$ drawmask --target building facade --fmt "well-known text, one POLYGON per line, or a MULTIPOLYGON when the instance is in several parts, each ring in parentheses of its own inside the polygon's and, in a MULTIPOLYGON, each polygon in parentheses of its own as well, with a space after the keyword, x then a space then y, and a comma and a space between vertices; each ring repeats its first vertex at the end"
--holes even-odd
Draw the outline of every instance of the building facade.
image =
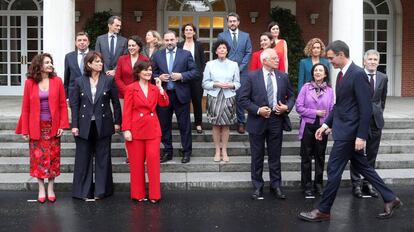
MULTIPOLYGON (((351 46, 351 58, 361 66, 363 52, 368 49, 376 49, 381 53, 379 69, 389 76, 389 96, 414 96, 414 51, 414 21, 414 1, 408 0, 0 0, 0 95, 21 95, 28 67, 33 56, 41 52, 50 52, 54 56, 56 69, 59 75, 63 75, 63 60, 66 53, 74 49, 74 34, 83 28, 88 18, 97 12, 109 10, 123 18, 122 33, 126 37, 135 34, 144 37, 147 30, 156 29, 160 32, 170 29, 176 31, 181 36, 180 29, 183 24, 191 22, 197 26, 197 34, 205 49, 206 57, 211 58, 210 49, 218 34, 226 28, 226 14, 233 11, 238 13, 241 18, 240 28, 250 33, 254 50, 259 49, 259 34, 265 31, 270 20, 270 9, 277 6, 291 10, 302 30, 302 35, 305 42, 314 37, 319 37, 326 43, 340 38, 351 46)), ((283 39, 283 30, 289 30, 281 27, 281 34, 283 39)))

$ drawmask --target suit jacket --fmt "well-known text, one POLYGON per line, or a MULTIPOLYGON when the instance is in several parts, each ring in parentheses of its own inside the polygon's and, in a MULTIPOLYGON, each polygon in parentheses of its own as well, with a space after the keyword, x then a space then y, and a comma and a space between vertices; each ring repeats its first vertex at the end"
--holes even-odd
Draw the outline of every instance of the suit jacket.
POLYGON ((381 72, 377 71, 376 74, 376 79, 375 88, 372 99, 372 108, 373 118, 377 128, 382 129, 384 126, 384 119, 383 114, 385 107, 386 99, 387 95, 388 81, 387 75, 381 72))
MULTIPOLYGON (((302 87, 305 83, 310 82, 312 79, 312 75, 311 70, 313 66, 312 60, 311 57, 306 58, 302 59, 301 59, 299 63, 299 67, 298 86, 298 91, 300 91, 302 87)), ((324 64, 330 71, 330 64, 328 60, 329 59, 323 58, 321 56, 319 64, 320 63, 324 64)))
POLYGON ((70 92, 73 87, 75 79, 82 76, 81 70, 80 70, 78 62, 78 50, 75 50, 65 55, 64 66, 65 67, 64 72, 64 85, 66 96, 66 98, 70 98, 69 97, 70 92))
MULTIPOLYGON (((249 73, 247 80, 244 85, 241 86, 240 91, 239 102, 242 107, 248 111, 247 127, 247 131, 252 134, 262 134, 266 128, 268 121, 267 119, 257 114, 259 107, 268 106, 267 92, 262 69, 257 70, 249 73)), ((283 126, 286 130, 290 123, 288 114, 292 109, 295 103, 294 93, 289 80, 288 75, 277 70, 274 71, 277 84, 277 102, 280 101, 288 106, 288 112, 282 115, 284 122, 283 126)))
POLYGON ((107 72, 105 71, 116 69, 117 63, 120 56, 128 53, 128 40, 124 37, 123 37, 118 34, 117 37, 117 41, 115 49, 115 54, 113 58, 111 59, 108 40, 108 33, 105 34, 97 37, 96 41, 95 50, 96 51, 101 53, 103 57, 104 63, 104 71, 107 72))
POLYGON ((101 74, 97 86, 94 102, 92 100, 92 96, 90 82, 88 76, 83 76, 80 78, 76 79, 71 100, 70 100, 72 115, 72 128, 79 128, 79 138, 88 139, 90 130, 92 116, 94 115, 99 138, 110 136, 115 133, 114 124, 121 125, 121 111, 118 96, 118 90, 115 83, 114 78, 101 74), (112 103, 113 109, 114 111, 112 112, 110 103, 112 103))
POLYGON ((168 95, 165 91, 163 96, 155 85, 149 84, 147 98, 145 95, 138 81, 136 81, 126 87, 126 92, 123 112, 123 120, 122 127, 123 131, 130 130, 134 140, 138 139, 143 140, 156 138, 162 135, 159 121, 156 110, 157 105, 164 107, 168 106, 169 102, 168 95))
POLYGON ((332 130, 334 140, 352 141, 356 139, 356 137, 367 140, 369 133, 369 126, 372 113, 371 99, 372 95, 367 76, 364 70, 352 62, 341 81, 337 81, 336 88, 336 102, 333 109, 329 115, 325 122, 332 130))
MULTIPOLYGON (((29 135, 30 139, 39 140, 40 138, 40 109, 39 86, 33 79, 27 79, 25 82, 24 92, 22 102, 22 111, 15 132, 17 134, 29 135)), ((49 79, 49 108, 51 115, 52 127, 50 136, 56 136, 58 129, 69 128, 68 117, 68 113, 65 93, 62 81, 60 77, 54 77, 49 79)))
MULTIPOLYGON (((191 92, 189 82, 197 77, 199 74, 192 56, 190 52, 179 48, 177 48, 172 71, 176 73, 181 73, 182 77, 182 81, 175 81, 175 89, 178 100, 183 104, 191 102, 191 92)), ((163 74, 168 74, 168 67, 166 57, 166 49, 161 49, 154 54, 152 60, 153 78, 157 77, 163 74)), ((164 89, 166 89, 167 82, 163 82, 164 89)))
MULTIPOLYGON (((204 70, 206 63, 204 53, 204 49, 202 45, 199 41, 195 40, 194 43, 194 59, 199 75, 196 79, 198 80, 202 80, 202 74, 204 70)), ((179 48, 183 49, 184 43, 186 41, 182 41, 177 44, 177 48, 179 48)))
POLYGON ((229 30, 225 30, 227 31, 222 32, 218 35, 218 39, 222 39, 226 41, 230 46, 231 48, 229 53, 228 56, 229 59, 234 61, 238 63, 240 71, 242 75, 247 74, 247 70, 252 54, 252 47, 250 37, 248 33, 239 30, 238 32, 237 47, 233 47, 233 42, 232 36, 229 30))
POLYGON ((259 50, 255 52, 252 55, 251 61, 250 62, 249 71, 254 71, 258 69, 263 67, 261 62, 260 60, 260 56, 263 51, 264 50, 259 50))
MULTIPOLYGON (((118 63, 115 75, 115 79, 119 92, 119 98, 124 98, 124 94, 126 90, 126 87, 134 81, 133 72, 133 67, 131 61, 131 57, 128 53, 127 55, 120 56, 118 60, 118 63)), ((136 62, 143 61, 149 61, 149 59, 145 56, 141 54, 139 54, 139 56, 136 62)))

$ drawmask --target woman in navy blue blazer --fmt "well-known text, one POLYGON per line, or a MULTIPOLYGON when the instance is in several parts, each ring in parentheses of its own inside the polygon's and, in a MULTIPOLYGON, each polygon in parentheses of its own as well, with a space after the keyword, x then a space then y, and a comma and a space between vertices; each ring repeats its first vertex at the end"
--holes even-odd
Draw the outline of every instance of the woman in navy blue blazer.
POLYGON ((107 76, 103 71, 103 62, 102 55, 98 52, 90 52, 85 56, 84 71, 84 75, 76 80, 73 91, 73 96, 70 101, 72 113, 72 133, 75 137, 76 147, 75 162, 72 197, 86 200, 89 199, 101 199, 112 194, 113 190, 111 155, 111 135, 120 130, 121 120, 121 110, 118 95, 118 91, 113 77, 107 76), (93 175, 94 168, 95 170, 95 178, 93 175), (95 156, 95 162, 93 162, 93 156, 95 156), (113 113, 111 107, 111 102, 113 107, 113 113))
MULTIPOLYGON (((299 92, 304 84, 311 81, 313 79, 312 76, 311 70, 314 64, 320 63, 326 66, 329 70, 330 66, 329 62, 325 57, 324 59, 325 53, 325 46, 321 39, 317 38, 312 38, 311 41, 310 39, 304 49, 304 54, 309 57, 301 59, 299 65, 298 88, 298 92, 299 92)), ((327 78, 330 79, 330 77, 327 78)))

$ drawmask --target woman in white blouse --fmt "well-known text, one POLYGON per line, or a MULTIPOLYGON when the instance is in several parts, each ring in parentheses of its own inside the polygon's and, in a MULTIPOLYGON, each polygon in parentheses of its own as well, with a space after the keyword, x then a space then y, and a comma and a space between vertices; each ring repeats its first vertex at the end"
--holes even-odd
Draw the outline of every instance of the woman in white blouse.
POLYGON ((227 149, 229 137, 229 126, 237 122, 236 113, 236 91, 240 86, 240 80, 238 64, 226 58, 230 50, 229 44, 223 40, 217 40, 213 46, 213 50, 217 56, 217 59, 207 62, 204 72, 202 86, 207 91, 207 116, 208 120, 213 126, 213 138, 215 146, 214 162, 219 162, 221 159, 227 163, 229 160, 227 149), (220 149, 220 142, 222 143, 222 147, 220 149))

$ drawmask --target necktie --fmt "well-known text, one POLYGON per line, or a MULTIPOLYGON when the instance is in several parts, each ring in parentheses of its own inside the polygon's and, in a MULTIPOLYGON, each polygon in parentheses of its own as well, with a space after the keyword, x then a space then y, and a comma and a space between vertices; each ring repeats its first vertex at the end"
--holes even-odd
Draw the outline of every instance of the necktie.
POLYGON ((273 94, 274 96, 272 79, 272 73, 268 73, 267 80, 267 94, 269 105, 269 107, 273 109, 274 104, 273 101, 273 94))
POLYGON ((340 71, 337 76, 337 79, 336 84, 340 83, 342 81, 343 75, 342 71, 340 71))
POLYGON ((232 38, 233 48, 235 48, 237 47, 237 42, 236 33, 235 32, 231 33, 233 34, 233 40, 232 38))
POLYGON ((85 53, 83 52, 80 53, 81 57, 81 60, 79 66, 81 73, 83 76, 84 70, 84 61, 85 53))
MULTIPOLYGON (((168 64, 168 71, 170 75, 172 74, 173 67, 174 63, 174 50, 168 50, 169 55, 168 64)), ((170 78, 170 79, 167 84, 167 89, 170 90, 174 89, 174 83, 171 79, 171 77, 170 78)))
POLYGON ((368 74, 369 78, 370 76, 369 83, 370 81, 371 90, 374 91, 375 89, 374 78, 374 74, 368 74))
POLYGON ((114 55, 115 53, 115 44, 114 37, 116 36, 112 35, 111 34, 110 47, 110 52, 111 60, 114 55))

